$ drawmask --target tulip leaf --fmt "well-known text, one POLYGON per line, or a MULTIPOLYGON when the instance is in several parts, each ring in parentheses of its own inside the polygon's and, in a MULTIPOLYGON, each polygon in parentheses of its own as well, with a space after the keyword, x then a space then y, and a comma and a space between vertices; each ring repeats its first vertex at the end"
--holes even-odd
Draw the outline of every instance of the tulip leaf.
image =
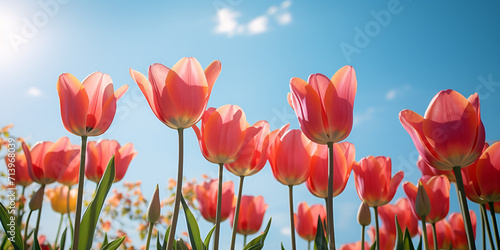
POLYGON ((176 243, 176 250, 189 250, 189 249, 186 244, 182 239, 179 239, 176 243))
POLYGON ((7 240, 7 236, 6 234, 3 238, 2 243, 0 246, 0 249, 5 250, 7 250, 10 245, 9 243, 11 242, 7 240))
POLYGON ((281 250, 285 250, 284 245, 283 247, 283 242, 281 242, 281 250))
POLYGON ((92 246, 94 234, 99 217, 99 215, 102 209, 104 202, 114 180, 115 176, 115 159, 113 155, 110 160, 102 177, 98 185, 97 190, 93 199, 87 208, 85 212, 81 221, 80 228, 79 242, 78 244, 80 249, 90 250, 92 246))
POLYGON ((264 242, 270 228, 271 222, 272 222, 272 218, 271 217, 263 233, 252 240, 242 249, 245 250, 261 250, 264 246, 264 242))
POLYGON ((170 224, 167 229, 164 237, 163 244, 161 248, 161 250, 166 250, 168 238, 170 232, 171 226, 170 224))
POLYGON ((405 233, 403 245, 404 250, 415 250, 413 244, 411 240, 411 238, 408 228, 406 228, 405 233))
POLYGON ((189 236, 192 246, 193 250, 203 250, 203 243, 202 243, 199 229, 198 224, 195 217, 194 216, 191 212, 187 204, 184 199, 184 198, 181 193, 181 199, 182 205, 186 219, 186 221, 188 229, 189 236))
POLYGON ((418 243, 417 250, 422 250, 422 246, 423 248, 422 243, 422 236, 420 236, 419 245, 418 243))
POLYGON ((162 246, 159 239, 160 239, 159 235, 160 236, 158 232, 157 234, 157 238, 156 236, 157 241, 156 244, 156 248, 157 250, 161 250, 162 248, 162 246))
POLYGON ((104 246, 102 249, 103 250, 114 250, 118 249, 125 239, 126 236, 121 236, 123 237, 118 238, 104 246))
POLYGON ((397 233, 397 237, 395 247, 396 250, 402 250, 404 249, 403 244, 404 246, 404 241, 403 234, 398 222, 398 218, 396 214, 395 217, 395 224, 397 233))
POLYGON ((41 247, 38 240, 38 237, 34 237, 34 239, 33 244, 31 249, 34 250, 41 250, 41 247))
POLYGON ((212 235, 214 231, 216 226, 214 225, 205 238, 204 243, 205 248, 203 248, 208 250, 209 249, 209 245, 211 238, 212 235))
POLYGON ((324 225, 321 220, 320 216, 318 216, 317 229, 317 230, 314 242, 314 249, 317 250, 328 250, 328 245, 327 240, 325 236, 325 232, 323 228, 323 224, 324 225))
POLYGON ((370 250, 376 250, 377 246, 377 241, 375 240, 370 248, 370 250))
POLYGON ((59 249, 63 250, 65 249, 66 237, 67 232, 67 228, 66 227, 62 234, 61 238, 60 245, 59 249))
POLYGON ((0 217, 1 223, 4 229, 9 241, 10 241, 15 250, 23 250, 24 248, 23 241, 21 237, 20 228, 15 225, 15 215, 9 215, 9 213, 2 203, 0 203, 0 217))
POLYGON ((108 244, 108 240, 107 233, 105 233, 102 245, 101 244, 101 249, 108 244))

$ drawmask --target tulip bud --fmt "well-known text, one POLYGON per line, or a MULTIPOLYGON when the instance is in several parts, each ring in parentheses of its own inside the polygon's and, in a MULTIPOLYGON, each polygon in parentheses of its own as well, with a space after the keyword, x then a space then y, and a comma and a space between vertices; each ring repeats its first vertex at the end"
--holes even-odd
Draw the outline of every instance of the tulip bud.
POLYGON ((371 222, 371 215, 369 207, 366 202, 362 202, 359 208, 357 218, 359 224, 363 226, 368 226, 371 222))
POLYGON ((44 186, 42 186, 33 196, 30 201, 29 206, 32 211, 35 211, 41 208, 43 201, 44 190, 44 186))
POLYGON ((151 223, 154 223, 159 220, 160 216, 161 208, 159 198, 159 192, 158 183, 148 208, 147 216, 147 220, 151 223))
POLYGON ((421 182, 419 182, 418 187, 418 189, 415 201, 415 208, 417 215, 421 217, 422 218, 429 215, 431 210, 431 204, 429 198, 425 189, 421 182))

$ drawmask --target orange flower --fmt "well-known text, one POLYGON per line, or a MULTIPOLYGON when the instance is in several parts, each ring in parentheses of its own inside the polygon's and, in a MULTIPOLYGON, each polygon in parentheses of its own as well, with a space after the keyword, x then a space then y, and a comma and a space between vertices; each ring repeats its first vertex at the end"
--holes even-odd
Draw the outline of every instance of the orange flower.
MULTIPOLYGON (((468 244, 466 235, 466 231, 464 226, 463 219, 462 215, 459 213, 453 213, 449 215, 448 220, 451 227, 452 228, 454 237, 453 238, 453 249, 458 250, 468 250, 468 244)), ((473 210, 468 211, 470 214, 472 226, 473 230, 474 238, 476 237, 476 227, 477 219, 476 215, 473 210)), ((439 240, 439 235, 438 238, 439 240)))
MULTIPOLYGON (((450 249, 453 243, 454 239, 453 230, 451 226, 448 221, 444 220, 443 220, 436 222, 436 233, 438 241, 437 240, 438 249, 450 249)), ((428 223, 426 225, 427 232, 427 236, 429 248, 430 250, 434 250, 434 239, 432 231, 432 225, 428 223)), ((455 245, 453 245, 453 249, 455 249, 455 245)), ((467 240, 466 236, 464 239, 467 240)))
POLYGON ((258 172, 263 168, 267 161, 267 151, 268 151, 270 127, 267 121, 259 121, 252 126, 256 128, 261 128, 259 132, 254 136, 253 136, 245 147, 241 149, 241 153, 237 160, 229 164, 225 164, 225 168, 232 173, 238 176, 250 176, 258 172))
MULTIPOLYGON (((264 203, 264 198, 261 196, 253 197, 255 196, 247 196, 245 195, 241 197, 241 203, 238 218, 237 233, 245 235, 248 235, 257 233, 261 227, 264 215, 268 207, 268 205, 264 203)), ((233 225, 235 212, 232 212, 230 216, 230 223, 232 227, 233 225)))
POLYGON ((417 162, 417 166, 422 173, 422 176, 426 176, 426 175, 430 176, 434 176, 445 175, 451 183, 452 182, 456 182, 456 179, 453 170, 440 170, 432 167, 423 160, 421 156, 419 156, 417 162))
MULTIPOLYGON (((361 246, 361 241, 357 241, 359 242, 352 243, 348 243, 340 246, 339 250, 360 250, 362 245, 361 246)), ((368 250, 370 247, 367 241, 364 242, 365 246, 364 249, 368 250)))
POLYGON ((349 66, 344 66, 334 74, 331 79, 321 74, 313 74, 309 76, 308 82, 295 77, 290 80, 290 85, 291 93, 289 96, 289 101, 296 114, 301 128, 305 135, 311 140, 319 144, 326 144, 329 142, 340 142, 349 135, 352 128, 353 120, 353 108, 357 85, 356 76, 353 67, 349 66))
POLYGON ((424 160, 432 167, 442 170, 451 170, 455 167, 466 167, 472 164, 480 156, 485 140, 485 133, 480 114, 480 107, 479 98, 477 94, 472 95, 467 99, 459 93, 453 90, 445 90, 438 93, 433 99, 429 105, 424 117, 410 110, 402 110, 399 115, 402 125, 411 136, 417 150, 424 160))
MULTIPOLYGON (((59 186, 53 189, 47 189, 47 195, 50 200, 52 208, 54 211, 65 215, 68 211, 68 190, 69 190, 68 186, 59 186)), ((72 212, 76 211, 77 195, 78 191, 76 188, 69 191, 69 211, 72 212)))
MULTIPOLYGON (((485 204, 491 201, 486 195, 491 195, 495 196, 494 192, 492 193, 486 193, 484 195, 481 186, 486 185, 495 185, 496 181, 493 183, 483 183, 479 182, 478 175, 490 174, 495 176, 494 169, 493 171, 485 169, 488 173, 479 172, 477 167, 480 159, 483 155, 477 160, 477 161, 465 168, 462 168, 461 171, 463 177, 464 189, 467 198, 472 201, 479 204, 485 204)), ((489 148, 489 144, 485 142, 483 149, 483 154, 489 148)), ((488 177, 485 178, 488 179, 488 177)))
POLYGON ((115 177, 114 182, 120 181, 124 176, 131 161, 137 154, 132 143, 127 143, 122 148, 116 140, 103 140, 97 143, 93 141, 89 142, 87 146, 87 158, 85 172, 86 177, 90 180, 98 183, 102 177, 110 159, 115 154, 115 177))
POLYGON ((353 165, 355 184, 358 195, 361 200, 366 202, 370 207, 378 207, 387 204, 392 200, 399 185, 404 176, 403 171, 400 171, 391 178, 391 161, 390 157, 378 156, 379 157, 367 156, 369 157, 362 158, 359 163, 353 165))
POLYGON ((97 136, 103 134, 110 126, 114 118, 116 110, 116 102, 128 90, 128 85, 121 86, 115 93, 114 91, 111 76, 99 72, 95 72, 90 75, 81 82, 75 77, 68 73, 60 74, 57 84, 57 88, 60 100, 61 114, 64 126, 69 132, 79 136, 97 136))
MULTIPOLYGON (((381 227, 380 227, 379 231, 380 243, 380 249, 383 250, 393 250, 395 245, 396 239, 396 235, 391 233, 387 228, 385 225, 381 227)), ((368 229, 367 233, 368 235, 371 239, 373 243, 374 244, 375 244, 376 236, 376 230, 374 226, 372 226, 368 229)))
POLYGON ((412 206, 410 202, 407 198, 402 198, 397 201, 395 205, 387 204, 382 206, 378 209, 379 215, 384 225, 391 234, 396 235, 397 233, 395 222, 395 216, 397 215, 399 225, 403 233, 407 227, 412 238, 418 234, 418 218, 411 211, 412 206))
POLYGON ((300 237, 301 237, 307 241, 311 241, 315 239, 316 234, 317 230, 318 216, 322 222, 326 220, 326 210, 324 206, 319 204, 316 204, 310 207, 308 205, 306 202, 300 202, 297 211, 294 215, 295 228, 300 237))
MULTIPOLYGON (((200 213, 206 220, 215 224, 217 204, 218 179, 214 179, 212 180, 206 181, 201 184, 196 186, 196 200, 198 201, 200 213)), ((229 181, 223 183, 222 187, 221 208, 221 222, 227 219, 234 210, 234 205, 233 201, 234 197, 234 186, 233 182, 229 181)))
MULTIPOLYGON (((434 223, 441 220, 445 218, 449 211, 450 184, 447 178, 441 175, 442 176, 432 176, 434 177, 426 176, 422 177, 420 180, 429 198, 431 206, 430 214, 426 218, 426 223, 434 223)), ((410 201, 412 205, 412 210, 415 216, 420 220, 421 220, 417 213, 415 209, 415 202, 417 194, 417 187, 409 182, 405 182, 403 185, 404 190, 410 201)))
POLYGON ((196 133, 203 156, 209 161, 216 164, 225 164, 234 162, 239 156, 247 144, 255 134, 259 132, 260 128, 253 127, 248 125, 245 114, 239 106, 233 105, 225 105, 217 109, 213 108, 207 109, 203 115, 202 120, 201 129, 194 125, 193 129, 196 133))
POLYGON ((487 202, 493 202, 500 201, 500 142, 496 142, 489 147, 484 151, 480 157, 477 162, 476 169, 477 182, 481 191, 481 194, 487 202))
POLYGON ((161 64, 154 64, 149 67, 148 79, 142 74, 134 70, 130 69, 130 74, 133 79, 138 85, 146 98, 152 110, 159 120, 172 129, 188 128, 197 123, 205 110, 214 84, 219 75, 221 68, 220 61, 213 61, 204 71, 198 61, 192 57, 185 57, 180 60, 170 69, 161 64))
MULTIPOLYGON (((318 145, 312 155, 309 176, 306 183, 308 190, 314 195, 320 198, 326 198, 328 195, 328 147, 325 145, 318 145)), ((335 197, 342 193, 345 188, 351 172, 355 157, 355 148, 353 144, 345 142, 333 145, 334 159, 334 166, 333 197, 335 197)))
POLYGON ((270 144, 268 158, 275 179, 284 185, 298 185, 304 183, 307 179, 309 175, 309 168, 312 155, 316 144, 311 141, 303 134, 301 130, 296 129, 287 131, 289 125, 285 125, 280 129, 272 132, 270 138, 270 144))
POLYGON ((63 174, 57 181, 62 184, 70 187, 77 184, 78 182, 79 177, 80 157, 80 146, 76 145, 72 145, 72 148, 78 152, 74 157, 69 163, 68 166, 63 174))
POLYGON ((24 142, 22 144, 27 161, 29 174, 32 180, 43 185, 53 183, 63 175, 70 162, 75 156, 79 154, 79 150, 72 148, 70 141, 67 137, 63 137, 54 143, 48 141, 37 143, 30 151, 24 142))
POLYGON ((9 157, 10 153, 4 158, 8 169, 10 169, 14 168, 15 170, 15 180, 14 180, 16 185, 24 186, 25 187, 29 185, 33 182, 29 174, 28 165, 25 154, 20 152, 15 152, 12 158, 10 155, 9 157))

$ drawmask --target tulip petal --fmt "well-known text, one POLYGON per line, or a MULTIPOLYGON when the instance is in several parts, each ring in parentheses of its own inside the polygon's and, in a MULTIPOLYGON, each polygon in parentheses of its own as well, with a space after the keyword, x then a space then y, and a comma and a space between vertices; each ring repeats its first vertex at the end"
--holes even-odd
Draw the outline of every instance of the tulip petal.
POLYGON ((353 67, 346 65, 340 69, 332 76, 331 81, 335 87, 337 93, 339 97, 346 100, 353 106, 354 101, 357 90, 357 81, 355 71, 353 67))
POLYGON ((500 177, 500 142, 496 142, 486 149, 479 159, 476 166, 477 180, 481 192, 485 199, 489 202, 493 202, 500 201, 500 187, 499 183, 500 177))
MULTIPOLYGON (((141 73, 130 68, 129 72, 132 78, 138 85, 143 94, 146 98, 147 101, 151 108, 151 109, 157 117, 159 119, 163 122, 163 119, 156 106, 156 103, 153 91, 151 84, 147 78, 141 73)), ((115 94, 116 96, 116 91, 115 94)))
POLYGON ((386 197, 387 201, 388 201, 392 200, 396 192, 398 187, 402 180, 404 176, 404 172, 403 171, 399 171, 394 175, 389 184, 389 187, 388 192, 386 197))
POLYGON ((116 183, 122 179, 127 171, 129 165, 132 160, 136 157, 137 153, 134 149, 134 147, 132 143, 128 143, 126 144, 116 151, 115 160, 115 169, 116 169, 114 182, 116 183))
POLYGON ((221 63, 219 60, 215 60, 204 70, 204 74, 205 74, 208 86, 208 93, 207 100, 210 95, 212 91, 214 85, 221 71, 221 63))
POLYGON ((72 133, 79 136, 86 135, 86 129, 87 115, 89 104, 89 99, 86 91, 84 87, 76 77, 68 73, 60 74, 57 84, 57 88, 60 101, 61 115, 65 128, 72 133))

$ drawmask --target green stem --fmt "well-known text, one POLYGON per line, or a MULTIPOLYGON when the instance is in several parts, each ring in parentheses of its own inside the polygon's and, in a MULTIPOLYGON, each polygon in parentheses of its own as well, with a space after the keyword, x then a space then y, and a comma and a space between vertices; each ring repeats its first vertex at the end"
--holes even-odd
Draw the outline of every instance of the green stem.
POLYGON ((365 242, 365 227, 366 226, 362 225, 362 230, 361 245, 361 250, 364 250, 365 242))
POLYGON ((24 202, 22 202, 23 198, 24 198, 25 190, 26 187, 24 186, 22 186, 22 191, 21 196, 19 200, 19 210, 17 212, 17 225, 20 229, 22 222, 22 218, 24 214, 24 202))
MULTIPOLYGON (((427 235, 426 218, 424 215, 423 217, 421 217, 422 226, 424 242, 424 249, 427 250, 429 249, 429 247, 427 235)), ((436 240, 435 238, 434 241, 436 240)), ((436 248, 435 250, 437 250, 436 248)))
POLYGON ((238 223, 240 207, 242 194, 243 185, 244 177, 246 176, 240 176, 240 180, 238 192, 236 208, 233 222, 233 226, 231 240, 231 245, 230 249, 233 250, 234 250, 235 245, 235 241, 238 223))
POLYGON ((328 142, 328 157, 329 161, 328 172, 328 185, 327 208, 327 224, 328 230, 329 246, 330 250, 336 250, 335 246, 334 225, 333 202, 333 192, 334 170, 334 161, 333 146, 333 142, 328 142))
POLYGON ((306 249, 310 250, 311 242, 312 241, 308 241, 307 245, 308 243, 308 248, 306 249))
POLYGON ((223 168, 224 164, 220 162, 219 167, 218 190, 217 200, 216 219, 215 239, 214 240, 214 250, 218 250, 219 244, 220 225, 221 219, 221 208, 222 196, 223 172, 223 168))
POLYGON ((480 204, 480 210, 482 219, 483 235, 483 247, 484 249, 486 244, 485 241, 486 241, 485 238, 486 232, 487 232, 491 247, 492 250, 495 250, 492 233, 491 230, 488 220, 486 208, 486 204, 480 204), (486 226, 486 230, 485 232, 485 228, 486 226))
POLYGON ((67 199, 67 205, 66 203, 67 213, 71 230, 71 239, 73 245, 73 241, 74 231, 72 221, 70 214, 70 196, 71 186, 68 186, 67 199))
POLYGON ((247 241, 247 236, 245 233, 244 237, 243 246, 245 246, 247 241))
POLYGON ((56 238, 54 242, 54 246, 53 249, 56 250, 57 248, 57 244, 59 237, 59 235, 60 231, 64 216, 64 214, 61 214, 61 217, 58 228, 56 235, 56 238))
POLYGON ((378 211, 378 207, 376 206, 373 207, 375 216, 376 233, 376 249, 379 250, 380 250, 380 239, 379 228, 378 211))
POLYGON ((42 190, 42 199, 41 197, 42 203, 38 211, 38 214, 36 226, 34 234, 35 239, 37 237, 38 237, 39 226, 41 217, 42 210, 43 204, 43 198, 44 194, 45 184, 42 184, 41 188, 42 190))
POLYGON ((293 199, 293 185, 289 185, 289 202, 290 218, 291 234, 292 250, 296 250, 295 230, 294 222, 293 199))
POLYGON ((148 236, 146 246, 146 250, 149 250, 150 242, 152 234, 153 226, 154 228, 154 223, 150 223, 149 229, 148 232, 148 236))
POLYGON ((494 204, 493 202, 489 202, 488 204, 490 209, 490 214, 492 219, 493 225, 494 230, 497 244, 497 249, 500 249, 500 239, 498 227, 496 220, 496 217, 494 209, 494 204))
POLYGON ((25 227, 24 239, 24 243, 23 244, 25 249, 27 249, 27 245, 26 244, 28 237, 28 233, 29 223, 31 216, 33 212, 33 210, 30 210, 30 211, 28 215, 25 227))
POLYGON ((456 180, 456 185, 458 198, 464 222, 467 237, 468 245, 470 250, 476 250, 475 243, 475 241, 470 217, 469 210, 465 194, 463 181, 462 177, 461 168, 458 166, 453 168, 456 180))
POLYGON ((438 248, 438 241, 436 229, 436 223, 431 223, 433 236, 433 245, 435 250, 439 249, 438 248))
POLYGON ((80 225, 82 206, 83 202, 84 180, 85 166, 85 162, 87 142, 87 136, 81 136, 81 153, 79 173, 78 186, 77 205, 76 209, 74 234, 73 235, 73 250, 78 250, 79 238, 80 225))
POLYGON ((184 137, 183 133, 185 128, 179 128, 178 131, 178 169, 177 182, 175 198, 174 207, 174 211, 172 217, 171 229, 169 235, 167 243, 167 249, 172 249, 174 245, 174 239, 177 223, 179 210, 180 206, 182 186, 183 170, 183 166, 184 144, 184 137))

